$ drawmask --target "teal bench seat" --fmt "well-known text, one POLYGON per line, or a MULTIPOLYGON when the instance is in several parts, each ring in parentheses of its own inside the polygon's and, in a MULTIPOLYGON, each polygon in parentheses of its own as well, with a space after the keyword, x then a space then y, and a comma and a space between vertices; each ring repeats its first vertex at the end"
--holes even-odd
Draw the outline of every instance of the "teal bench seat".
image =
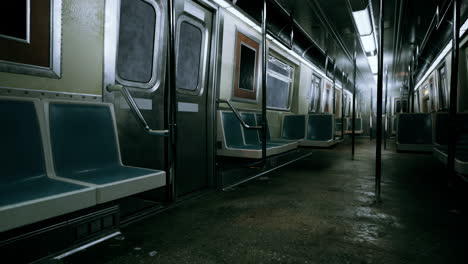
MULTIPOLYGON (((455 171, 464 175, 468 175, 468 113, 457 113, 456 120, 457 118, 457 127, 455 148, 455 171)), ((434 141, 433 150, 433 156, 445 164, 447 164, 448 156, 448 113, 445 112, 433 113, 433 143, 434 141)))
MULTIPOLYGON (((218 122, 218 133, 217 138, 218 144, 217 155, 222 156, 246 158, 258 159, 262 158, 262 145, 260 139, 258 130, 244 129, 241 125, 235 114, 230 111, 219 110, 217 114, 218 122)), ((295 148, 298 144, 272 143, 267 143, 267 156, 276 155, 295 148)), ((255 113, 242 113, 241 115, 244 121, 249 125, 255 126, 257 123, 255 113)))
POLYGON ((404 151, 425 151, 432 152, 432 119, 431 114, 427 113, 402 113, 399 114, 396 138, 396 144, 397 150, 404 151))
MULTIPOLYGON (((363 128, 362 119, 361 117, 355 117, 355 134, 358 135, 363 134, 364 132, 363 128)), ((344 119, 346 119, 345 126, 345 134, 352 134, 352 117, 348 117, 344 119)))
POLYGON ((43 108, 39 99, 0 97, 0 142, 0 232, 9 230, 95 205, 96 201, 95 189, 87 186, 66 182, 52 177, 47 164, 46 153, 47 144, 43 144, 45 137, 43 132, 43 108))
POLYGON ((281 135, 281 139, 288 140, 292 140, 299 141, 299 142, 305 139, 306 133, 306 115, 285 115, 283 118, 282 122, 281 135))
POLYGON ((300 142, 300 146, 317 147, 329 147, 337 143, 339 141, 335 139, 334 131, 335 127, 335 119, 333 114, 307 114, 306 138, 300 142))
POLYGON ((166 185, 166 177, 164 171, 123 166, 121 159, 115 120, 112 105, 103 103, 86 103, 52 100, 45 101, 46 119, 50 139, 55 175, 61 179, 89 185, 96 188, 96 197, 97 203, 103 203, 160 187, 166 185))

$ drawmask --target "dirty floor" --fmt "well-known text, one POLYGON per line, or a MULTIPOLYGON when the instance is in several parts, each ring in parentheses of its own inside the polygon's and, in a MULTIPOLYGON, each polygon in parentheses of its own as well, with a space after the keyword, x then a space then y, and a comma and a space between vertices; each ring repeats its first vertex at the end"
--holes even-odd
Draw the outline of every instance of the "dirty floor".
POLYGON ((66 258, 62 263, 303 263, 458 263, 468 263, 465 249, 468 237, 466 215, 457 207, 451 191, 447 191, 443 166, 429 154, 397 153, 393 150, 383 151, 383 167, 382 204, 374 205, 374 160, 375 146, 366 139, 358 140, 355 160, 351 161, 350 144, 342 144, 332 149, 316 150, 310 157, 287 166, 258 179, 224 192, 214 192, 197 199, 186 202, 179 206, 122 229, 123 235, 66 258))

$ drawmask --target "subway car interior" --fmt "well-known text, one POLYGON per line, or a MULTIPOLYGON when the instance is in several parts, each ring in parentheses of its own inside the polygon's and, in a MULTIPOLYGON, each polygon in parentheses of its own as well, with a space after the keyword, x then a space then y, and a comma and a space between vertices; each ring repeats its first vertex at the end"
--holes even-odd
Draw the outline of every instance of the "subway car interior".
POLYGON ((468 263, 467 245, 468 227, 468 0, 18 0, 2 2, 0 10, 0 249, 1 263, 426 263, 468 263))

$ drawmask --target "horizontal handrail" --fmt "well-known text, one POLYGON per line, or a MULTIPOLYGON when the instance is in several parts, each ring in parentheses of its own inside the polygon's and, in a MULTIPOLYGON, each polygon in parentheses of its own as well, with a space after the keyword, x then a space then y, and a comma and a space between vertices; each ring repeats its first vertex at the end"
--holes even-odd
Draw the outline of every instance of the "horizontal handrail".
POLYGON ((247 129, 255 129, 259 130, 262 129, 262 126, 251 126, 246 124, 237 110, 232 104, 229 100, 222 99, 218 99, 218 103, 224 103, 228 105, 233 113, 234 113, 236 117, 243 127, 247 129))
POLYGON ((108 91, 111 92, 117 91, 120 92, 126 101, 137 120, 144 129, 149 135, 156 136, 168 137, 169 135, 169 130, 154 130, 150 128, 140 111, 135 101, 126 87, 121 85, 108 85, 107 88, 108 91))

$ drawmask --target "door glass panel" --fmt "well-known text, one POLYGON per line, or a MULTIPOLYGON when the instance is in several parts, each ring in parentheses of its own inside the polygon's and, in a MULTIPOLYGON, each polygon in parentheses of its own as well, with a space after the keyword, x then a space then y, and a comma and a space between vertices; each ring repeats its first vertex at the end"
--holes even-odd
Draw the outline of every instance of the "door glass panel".
POLYGON ((177 87, 181 89, 193 91, 198 88, 199 80, 199 74, 201 62, 202 46, 202 38, 203 40, 202 32, 199 28, 185 21, 180 24, 178 52, 177 57, 177 87))
POLYGON ((153 6, 142 0, 121 0, 119 35, 117 62, 117 75, 122 79, 133 82, 142 83, 148 83, 156 73, 153 72, 154 50, 154 44, 156 24, 156 11, 153 6))

